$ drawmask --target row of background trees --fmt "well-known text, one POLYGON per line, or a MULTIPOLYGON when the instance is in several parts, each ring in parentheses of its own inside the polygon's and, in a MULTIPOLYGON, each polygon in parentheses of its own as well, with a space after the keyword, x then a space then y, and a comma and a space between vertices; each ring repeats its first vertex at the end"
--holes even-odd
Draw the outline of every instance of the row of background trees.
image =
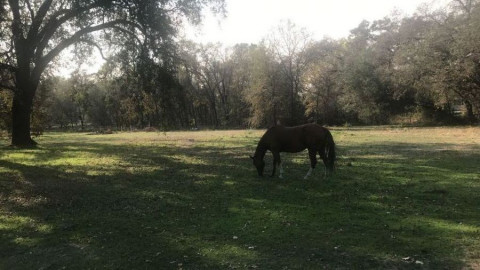
MULTIPOLYGON (((164 53, 161 61, 156 61, 140 51, 127 47, 115 52, 97 74, 88 75, 78 70, 69 78, 44 75, 37 92, 32 112, 32 126, 35 131, 50 127, 83 129, 88 126, 122 129, 156 127, 164 129, 209 127, 214 128, 265 127, 279 123, 290 125, 311 122, 330 125, 357 124, 421 123, 475 123, 480 117, 480 13, 480 3, 475 0, 455 0, 440 9, 429 10, 427 6, 420 8, 416 14, 406 17, 394 13, 382 19, 371 22, 363 21, 346 38, 314 40, 308 32, 289 21, 284 22, 258 44, 239 44, 227 48, 221 44, 200 44, 185 40, 177 42, 166 58, 164 53)), ((1 127, 9 128, 12 93, 0 90, 1 127)))

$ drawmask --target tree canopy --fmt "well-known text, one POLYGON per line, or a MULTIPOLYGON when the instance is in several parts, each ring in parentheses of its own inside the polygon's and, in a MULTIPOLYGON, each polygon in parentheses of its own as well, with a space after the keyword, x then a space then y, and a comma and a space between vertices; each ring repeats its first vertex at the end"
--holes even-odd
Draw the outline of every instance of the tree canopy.
POLYGON ((158 62, 167 62, 174 36, 181 21, 187 19, 194 23, 199 23, 201 9, 210 3, 215 10, 221 10, 223 6, 223 0, 193 0, 181 1, 169 0, 165 1, 153 0, 72 0, 57 1, 49 0, 1 0, 0 16, 0 66, 2 77, 0 89, 11 89, 14 93, 12 112, 13 121, 12 132, 12 145, 31 145, 35 144, 30 137, 30 117, 33 99, 42 75, 52 61, 64 50, 74 44, 83 44, 100 50, 106 46, 129 47, 130 51, 135 51, 140 55, 147 56, 158 62))

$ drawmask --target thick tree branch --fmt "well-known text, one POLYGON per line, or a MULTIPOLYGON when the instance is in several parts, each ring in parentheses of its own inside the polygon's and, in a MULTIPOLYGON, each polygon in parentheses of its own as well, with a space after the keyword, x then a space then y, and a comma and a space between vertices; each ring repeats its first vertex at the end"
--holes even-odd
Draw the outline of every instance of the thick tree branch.
POLYGON ((49 63, 65 49, 70 46, 78 42, 80 42, 82 37, 87 34, 106 29, 115 27, 119 27, 121 25, 129 25, 144 32, 141 26, 134 22, 129 21, 120 19, 84 28, 76 32, 72 36, 61 41, 58 45, 45 55, 41 57, 37 58, 37 64, 34 69, 33 72, 35 78, 39 78, 41 74, 49 63))
POLYGON ((44 36, 45 32, 50 31, 48 30, 52 28, 56 30, 57 29, 64 23, 69 20, 78 16, 84 12, 89 11, 100 6, 99 1, 98 1, 86 6, 74 9, 60 9, 51 16, 49 21, 46 24, 42 31, 41 31, 39 36, 42 37, 44 36))
POLYGON ((29 42, 33 42, 33 41, 37 35, 40 27, 48 11, 49 10, 53 0, 45 0, 39 8, 37 13, 33 20, 32 19, 32 24, 29 31, 28 36, 27 38, 29 42))
POLYGON ((36 49, 35 58, 40 59, 43 54, 44 49, 45 49, 52 37, 59 28, 63 24, 71 19, 76 17, 83 13, 99 6, 98 2, 92 4, 82 8, 72 10, 68 9, 61 9, 54 14, 52 16, 40 32, 36 41, 36 49))
POLYGON ((17 0, 8 0, 13 16, 12 28, 12 32, 14 36, 14 39, 17 40, 24 37, 23 36, 21 24, 21 18, 19 8, 19 1, 17 0))
POLYGON ((80 30, 75 33, 69 38, 65 39, 62 41, 46 55, 43 57, 42 62, 45 62, 47 64, 51 61, 62 51, 69 46, 79 41, 81 37, 87 34, 101 30, 110 28, 121 25, 129 25, 141 30, 141 26, 131 21, 123 20, 115 20, 112 21, 93 26, 84 28, 80 30))

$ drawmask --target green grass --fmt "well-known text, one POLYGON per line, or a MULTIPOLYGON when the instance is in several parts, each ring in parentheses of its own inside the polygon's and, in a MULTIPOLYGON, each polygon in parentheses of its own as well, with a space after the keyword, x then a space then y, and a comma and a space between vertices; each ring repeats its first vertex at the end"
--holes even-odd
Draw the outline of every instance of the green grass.
MULTIPOLYGON (((480 128, 363 128, 359 129, 334 129, 333 134, 338 146, 339 159, 337 175, 323 179, 323 166, 319 166, 308 181, 302 180, 309 166, 306 153, 282 154, 285 170, 284 178, 258 178, 248 155, 252 154, 262 131, 224 131, 145 133, 124 133, 101 135, 50 133, 38 138, 39 148, 26 150, 12 149, 5 140, 0 147, 0 269, 292 269, 457 269, 480 268, 480 128)), ((267 155, 267 173, 271 168, 271 155, 267 155)))

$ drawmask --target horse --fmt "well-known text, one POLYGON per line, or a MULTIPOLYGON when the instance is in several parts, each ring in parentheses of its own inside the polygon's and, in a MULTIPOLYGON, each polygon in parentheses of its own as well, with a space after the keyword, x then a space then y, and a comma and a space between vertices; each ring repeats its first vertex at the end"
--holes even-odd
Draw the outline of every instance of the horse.
POLYGON ((283 169, 280 157, 280 152, 296 153, 308 149, 310 161, 310 168, 304 178, 307 179, 311 174, 317 163, 317 152, 323 160, 325 167, 325 177, 329 174, 334 172, 336 155, 335 150, 335 144, 332 136, 329 130, 317 124, 312 123, 293 127, 275 126, 268 129, 258 143, 254 156, 250 156, 257 171, 262 178, 265 165, 264 157, 267 150, 271 151, 273 155, 273 168, 271 177, 274 177, 277 164, 280 168, 280 173, 279 177, 283 179, 283 169))

